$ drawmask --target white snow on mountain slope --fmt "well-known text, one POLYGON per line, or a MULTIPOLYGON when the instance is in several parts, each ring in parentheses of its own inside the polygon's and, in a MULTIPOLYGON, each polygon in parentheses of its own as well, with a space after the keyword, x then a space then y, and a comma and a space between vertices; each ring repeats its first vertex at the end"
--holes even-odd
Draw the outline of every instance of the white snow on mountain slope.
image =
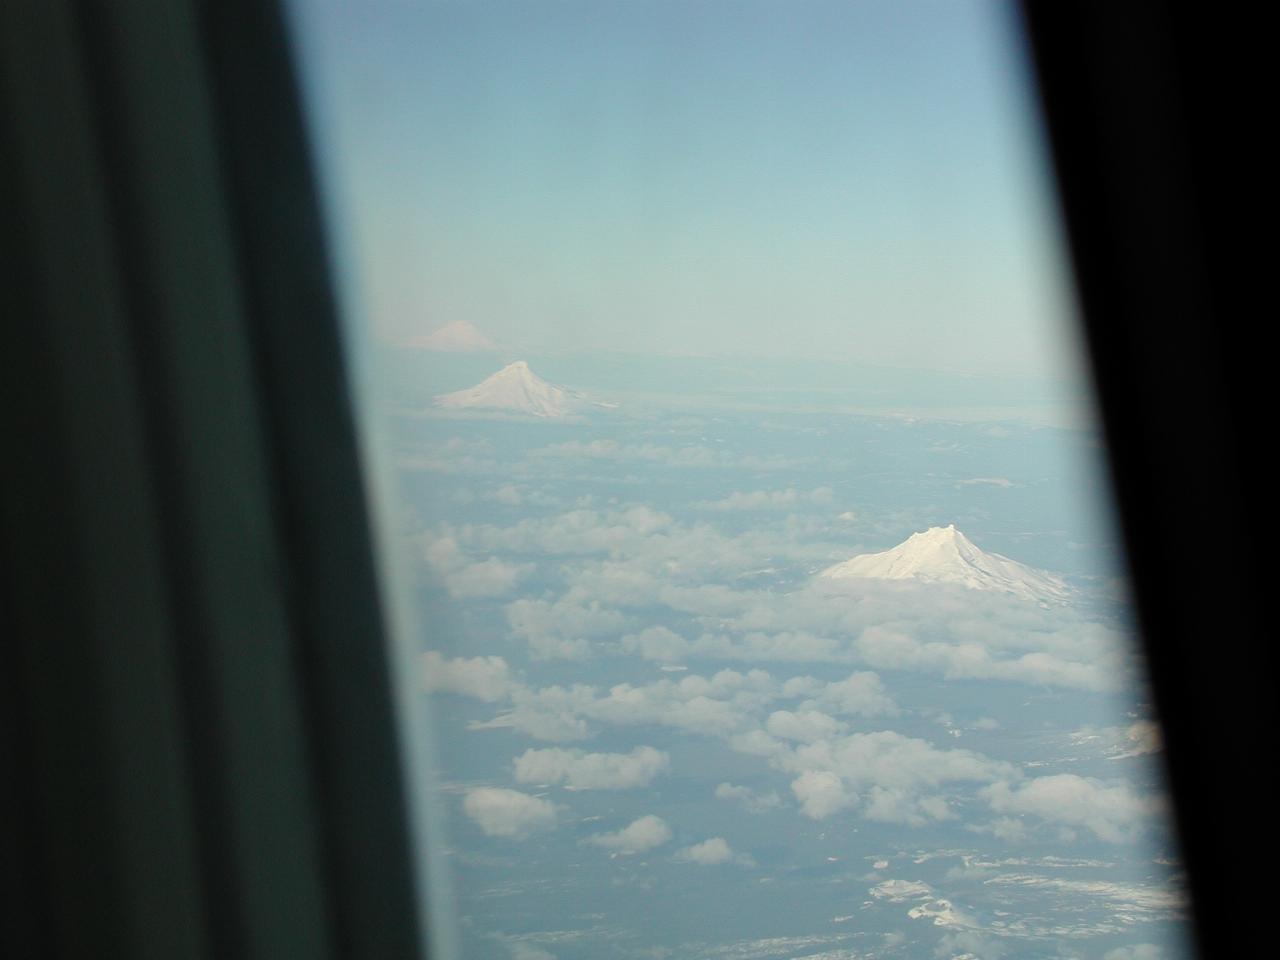
POLYGON ((436 397, 435 402, 438 406, 454 409, 499 410, 546 418, 562 418, 585 406, 588 402, 579 394, 551 384, 534 374, 525 361, 515 361, 473 387, 436 397))
POLYGON ((1003 592, 1039 602, 1066 602, 1071 590, 1062 579, 1052 574, 1022 564, 1001 555, 981 550, 951 524, 914 534, 901 544, 884 552, 860 555, 822 571, 819 576, 830 579, 868 578, 954 584, 972 589, 1003 592))

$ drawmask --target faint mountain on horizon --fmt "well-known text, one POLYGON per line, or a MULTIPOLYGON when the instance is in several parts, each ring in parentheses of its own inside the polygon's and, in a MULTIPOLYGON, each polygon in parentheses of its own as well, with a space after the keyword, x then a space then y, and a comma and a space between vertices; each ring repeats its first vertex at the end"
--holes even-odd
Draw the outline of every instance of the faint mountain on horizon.
POLYGON ((454 353, 493 352, 498 346, 486 335, 473 325, 465 321, 454 321, 427 334, 411 338, 403 345, 409 348, 454 353))

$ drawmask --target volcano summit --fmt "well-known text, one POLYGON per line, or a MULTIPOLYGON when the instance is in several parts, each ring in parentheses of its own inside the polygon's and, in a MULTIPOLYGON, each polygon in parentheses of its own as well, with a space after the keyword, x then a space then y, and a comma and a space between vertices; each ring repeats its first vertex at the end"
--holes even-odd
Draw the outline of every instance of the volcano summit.
POLYGON ((951 524, 916 533, 897 546, 884 552, 860 555, 822 571, 820 577, 836 580, 859 578, 918 581, 959 585, 970 589, 1001 592, 1040 602, 1066 602, 1071 590, 1062 579, 1050 573, 1030 567, 998 554, 982 551, 951 524))

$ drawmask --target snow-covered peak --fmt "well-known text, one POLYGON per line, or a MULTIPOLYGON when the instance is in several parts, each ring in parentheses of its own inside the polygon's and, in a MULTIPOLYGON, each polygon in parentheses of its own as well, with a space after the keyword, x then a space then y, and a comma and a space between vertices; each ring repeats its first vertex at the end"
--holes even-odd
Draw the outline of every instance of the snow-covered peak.
POLYGON ((524 360, 512 362, 474 387, 436 397, 436 405, 457 409, 502 410, 549 418, 559 418, 568 415, 583 401, 580 395, 549 383, 536 375, 524 360))
POLYGON ((982 551, 952 524, 916 533, 894 548, 880 553, 860 555, 824 570, 819 576, 831 579, 866 578, 921 581, 954 584, 973 589, 1003 592, 1039 602, 1064 602, 1071 592, 1062 579, 1052 574, 1025 565, 998 554, 982 551))

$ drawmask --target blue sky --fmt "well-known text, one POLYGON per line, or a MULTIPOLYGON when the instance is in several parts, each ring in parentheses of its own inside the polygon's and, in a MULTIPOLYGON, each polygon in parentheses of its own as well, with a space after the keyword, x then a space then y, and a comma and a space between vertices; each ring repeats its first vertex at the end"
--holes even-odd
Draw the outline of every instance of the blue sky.
POLYGON ((394 343, 462 319, 514 348, 538 352, 605 350, 688 355, 845 358, 887 365, 1054 379, 1071 376, 1070 315, 1033 101, 1011 10, 994 2, 627 2, 455 3, 320 1, 298 5, 301 46, 338 253, 356 320, 394 343))

